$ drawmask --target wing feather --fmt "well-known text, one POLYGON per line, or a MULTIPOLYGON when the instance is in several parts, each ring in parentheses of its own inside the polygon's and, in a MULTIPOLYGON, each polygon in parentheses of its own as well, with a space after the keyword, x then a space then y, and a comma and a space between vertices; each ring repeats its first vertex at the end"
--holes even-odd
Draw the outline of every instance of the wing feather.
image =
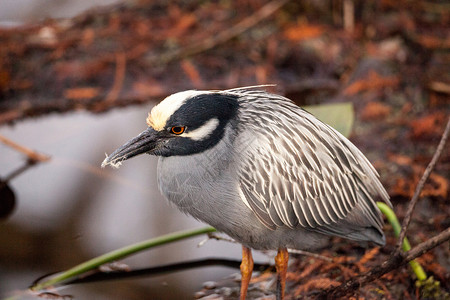
POLYGON ((368 223, 381 226, 382 222, 373 197, 379 194, 389 204, 388 196, 378 179, 378 174, 358 149, 335 130, 319 121, 284 98, 271 95, 271 100, 277 104, 258 100, 262 97, 269 97, 267 93, 251 91, 252 100, 241 104, 247 106, 244 114, 240 115, 246 131, 251 131, 251 135, 238 136, 235 147, 240 157, 240 166, 238 171, 240 189, 245 200, 264 225, 272 229, 279 227, 294 228, 298 226, 322 232, 344 235, 350 228, 336 228, 332 225, 341 222, 356 208, 361 210, 368 223))

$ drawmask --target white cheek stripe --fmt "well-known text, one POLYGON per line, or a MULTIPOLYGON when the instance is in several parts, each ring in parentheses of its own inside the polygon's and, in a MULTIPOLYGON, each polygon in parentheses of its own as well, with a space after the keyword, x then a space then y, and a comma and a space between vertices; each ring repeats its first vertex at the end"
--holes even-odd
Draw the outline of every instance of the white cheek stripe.
POLYGON ((192 139, 193 140, 198 141, 206 139, 215 130, 219 124, 219 120, 216 118, 212 118, 200 127, 192 131, 191 131, 181 135, 184 137, 188 137, 192 139))

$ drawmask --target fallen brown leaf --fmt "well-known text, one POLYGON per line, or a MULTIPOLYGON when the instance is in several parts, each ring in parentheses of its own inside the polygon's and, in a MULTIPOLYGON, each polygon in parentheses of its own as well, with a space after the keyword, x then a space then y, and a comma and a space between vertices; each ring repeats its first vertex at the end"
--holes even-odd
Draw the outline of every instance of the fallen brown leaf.
POLYGON ((367 103, 363 110, 361 114, 361 119, 367 121, 381 120, 382 119, 387 117, 391 112, 391 108, 390 106, 380 102, 374 101, 375 102, 371 102, 367 103))
POLYGON ((91 99, 99 95, 101 93, 100 92, 99 88, 91 87, 81 87, 77 88, 73 88, 67 89, 64 92, 64 97, 67 99, 76 100, 87 99, 91 99))
MULTIPOLYGON (((411 173, 400 175, 401 177, 394 179, 394 185, 392 189, 392 195, 401 196, 409 198, 413 196, 420 177, 424 171, 424 167, 417 164, 410 158, 402 155, 389 154, 388 159, 396 164, 410 168, 411 173)), ((439 174, 432 172, 420 195, 423 196, 448 198, 450 181, 439 174)))
POLYGON ((344 89, 343 94, 346 95, 355 95, 361 92, 369 90, 376 90, 388 87, 393 87, 398 85, 399 81, 399 76, 392 76, 384 77, 380 75, 376 72, 372 70, 369 73, 367 77, 354 82, 344 89))
POLYGON ((313 278, 304 284, 300 285, 295 291, 294 295, 297 297, 304 293, 313 289, 327 289, 331 287, 335 287, 340 285, 341 283, 337 281, 326 278, 313 278))
POLYGON ((321 267, 324 263, 323 261, 319 260, 309 265, 299 274, 295 273, 289 274, 287 275, 290 275, 290 280, 295 281, 299 281, 303 278, 307 277, 317 269, 321 267))
POLYGON ((284 37, 288 39, 289 40, 299 42, 297 41, 302 41, 310 39, 315 38, 323 34, 325 30, 324 26, 313 25, 305 24, 301 24, 287 28, 284 32, 284 37))
POLYGON ((418 119, 413 120, 409 123, 412 130, 412 136, 416 138, 439 136, 442 131, 442 126, 444 125, 446 117, 445 113, 441 112, 435 112, 422 117, 418 119))
POLYGON ((380 249, 379 247, 375 247, 366 252, 363 257, 359 260, 358 264, 364 265, 365 264, 369 261, 375 258, 376 255, 378 255, 380 249))

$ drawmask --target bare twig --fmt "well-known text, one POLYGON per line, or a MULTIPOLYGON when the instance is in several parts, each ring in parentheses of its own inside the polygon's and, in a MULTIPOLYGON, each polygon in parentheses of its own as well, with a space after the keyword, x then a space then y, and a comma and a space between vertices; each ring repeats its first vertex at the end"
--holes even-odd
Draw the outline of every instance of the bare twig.
POLYGON ((343 3, 343 16, 344 26, 345 30, 351 33, 353 33, 355 20, 354 19, 354 4, 353 0, 344 0, 343 3))
POLYGON ((126 70, 126 55, 123 53, 117 53, 116 56, 115 61, 116 59, 116 65, 114 81, 113 85, 109 93, 108 93, 104 102, 114 102, 116 101, 123 86, 126 70))
POLYGON ((274 13, 290 0, 274 0, 265 5, 253 14, 242 21, 226 30, 220 32, 216 35, 214 35, 199 42, 183 48, 178 49, 173 52, 166 54, 168 55, 150 57, 149 61, 152 63, 162 62, 167 63, 173 60, 179 59, 197 54, 213 48, 230 40, 248 30, 274 13))
POLYGON ((402 252, 402 246, 406 233, 408 227, 411 219, 412 213, 419 198, 422 190, 424 187, 425 183, 430 175, 442 153, 450 133, 450 117, 446 126, 446 127, 439 144, 433 157, 426 169, 416 188, 415 192, 408 206, 404 219, 402 223, 402 227, 397 243, 396 248, 396 252, 402 252))
POLYGON ((329 257, 306 251, 294 249, 288 249, 288 252, 293 254, 297 254, 311 257, 326 261, 330 263, 334 262, 333 261, 333 259, 329 257))
POLYGON ((389 272, 405 264, 450 239, 450 228, 447 229, 430 239, 420 244, 413 249, 407 252, 395 252, 388 260, 364 274, 351 279, 339 286, 332 289, 326 290, 320 294, 318 298, 334 299, 338 297, 342 297, 357 290, 361 286, 376 279, 389 272))
POLYGON ((433 91, 441 93, 450 94, 450 85, 444 82, 434 81, 428 85, 428 88, 432 90, 433 91))
POLYGON ((24 172, 37 163, 41 162, 45 162, 51 159, 49 156, 39 153, 31 149, 21 145, 1 135, 0 136, 0 141, 5 145, 10 147, 15 150, 24 154, 27 156, 27 161, 20 167, 13 171, 3 179, 0 182, 0 189, 4 188, 5 185, 11 180, 24 172))
POLYGON ((198 243, 198 247, 200 247, 202 246, 207 242, 213 239, 219 241, 224 241, 232 243, 237 243, 234 239, 228 238, 215 233, 216 232, 211 232, 207 234, 207 238, 198 243))
POLYGON ((0 136, 0 142, 1 142, 7 146, 8 146, 19 152, 20 152, 26 155, 29 160, 34 163, 35 162, 45 162, 49 160, 50 160, 50 156, 45 155, 37 152, 31 149, 21 145, 1 135, 0 136))
POLYGON ((22 166, 16 169, 6 176, 5 177, 0 183, 0 189, 3 188, 4 185, 27 170, 35 164, 36 163, 30 160, 27 160, 22 166))
POLYGON ((404 264, 422 255, 428 251, 434 248, 440 244, 446 241, 450 240, 450 227, 448 228, 437 235, 420 244, 409 251, 405 253, 404 262, 405 260, 404 264))

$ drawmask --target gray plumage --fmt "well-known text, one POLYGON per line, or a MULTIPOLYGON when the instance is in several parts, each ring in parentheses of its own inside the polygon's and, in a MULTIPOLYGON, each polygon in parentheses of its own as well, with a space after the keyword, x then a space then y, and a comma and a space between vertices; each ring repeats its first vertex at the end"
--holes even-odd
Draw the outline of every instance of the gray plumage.
MULTIPOLYGON (((383 221, 375 202, 377 196, 390 205, 389 197, 379 180, 377 172, 366 158, 352 143, 331 127, 321 122, 286 98, 259 90, 234 89, 225 91, 209 92, 236 98, 238 104, 237 113, 226 123, 222 137, 211 147, 201 152, 185 155, 165 155, 159 158, 158 169, 159 188, 164 196, 181 210, 211 225, 249 247, 256 249, 276 249, 284 247, 299 249, 312 249, 322 246, 327 241, 323 235, 334 235, 357 241, 371 241, 382 245, 385 241, 382 229, 383 221)), ((122 158, 113 153, 105 164, 121 162, 122 158)))
POLYGON ((148 119, 149 128, 106 158, 102 165, 118 166, 124 160, 144 152, 160 156, 158 167, 159 188, 166 198, 184 212, 217 228, 249 247, 256 249, 277 249, 281 248, 312 249, 322 246, 327 241, 323 235, 335 235, 362 242, 371 241, 382 245, 385 241, 382 229, 383 221, 375 202, 377 196, 390 205, 389 198, 380 182, 376 171, 366 158, 352 143, 331 127, 321 122, 286 98, 259 90, 242 88, 223 91, 188 91, 175 94, 167 98, 153 109, 148 119))

